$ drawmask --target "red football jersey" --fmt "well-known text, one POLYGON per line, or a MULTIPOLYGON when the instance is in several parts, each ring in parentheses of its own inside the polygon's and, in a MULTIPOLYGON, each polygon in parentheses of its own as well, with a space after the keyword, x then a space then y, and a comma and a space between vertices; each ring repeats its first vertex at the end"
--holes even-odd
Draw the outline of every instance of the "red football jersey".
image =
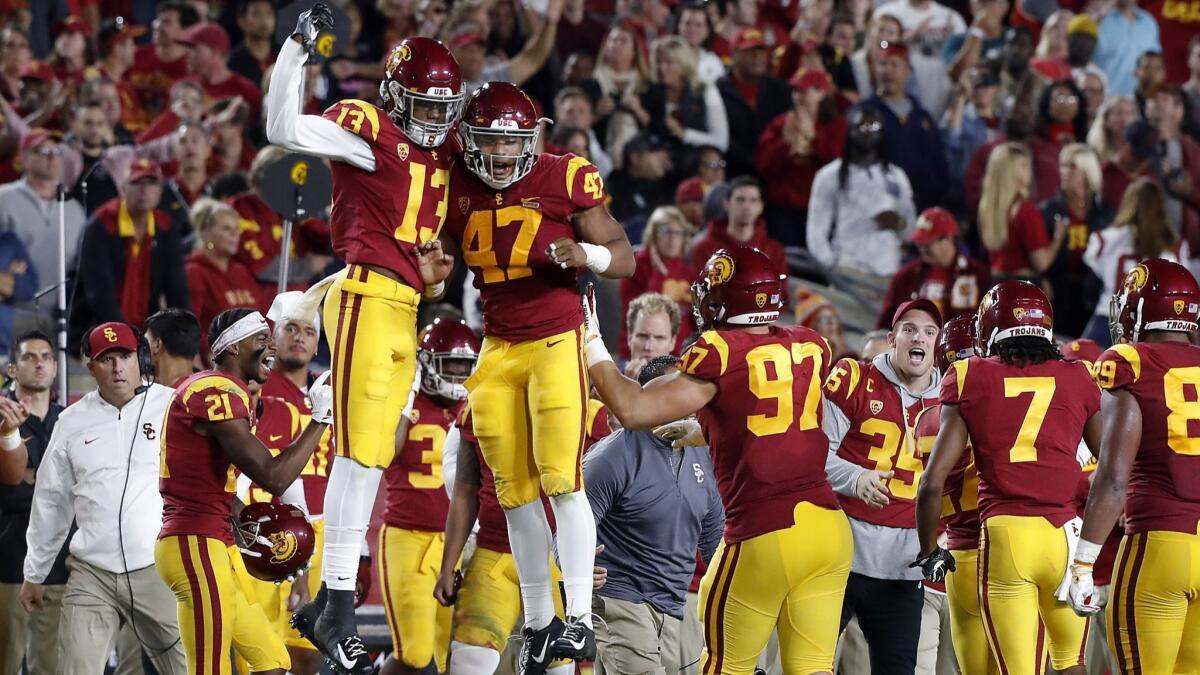
POLYGON ((562 237, 578 239, 571 218, 576 213, 605 203, 605 190, 597 169, 585 159, 570 154, 561 156, 542 153, 528 176, 501 192, 487 186, 465 167, 457 167, 451 177, 452 202, 446 230, 461 243, 463 259, 474 274, 474 285, 480 289, 485 334, 514 342, 533 340, 578 328, 582 320, 576 269, 562 269, 545 254, 550 243, 562 237))
MULTIPOLYGON (((282 399, 261 395, 255 408, 255 421, 253 433, 267 448, 273 456, 278 454, 299 436, 304 426, 304 422, 298 409, 290 403, 282 399)), ((280 503, 278 498, 252 482, 249 492, 248 503, 267 502, 280 503)))
POLYGON ((361 100, 348 99, 335 103, 322 115, 370 144, 375 160, 375 172, 366 172, 345 162, 331 162, 333 201, 330 222, 335 254, 349 264, 374 265, 393 271, 408 285, 417 290, 424 289, 413 248, 418 244, 437 238, 446 217, 450 170, 453 164, 453 145, 446 143, 433 150, 420 147, 400 131, 381 108, 361 100))
MULTIPOLYGON (((979 476, 975 465, 972 447, 968 446, 947 478, 944 486, 941 515, 947 538, 947 550, 973 550, 978 548, 980 525, 978 507, 979 476)), ((914 425, 915 442, 923 461, 927 462, 940 428, 941 405, 936 405, 925 409, 917 415, 914 425)))
POLYGON ((828 374, 832 356, 827 342, 815 331, 801 326, 771 326, 766 334, 734 329, 705 332, 683 355, 681 369, 686 374, 717 385, 717 395, 696 414, 708 441, 717 483, 726 511, 725 540, 730 544, 794 525, 793 507, 802 500, 830 509, 840 508, 823 470, 829 442, 822 428, 823 412, 822 383, 828 374))
MULTIPOLYGON (((327 426, 315 451, 311 460, 302 471, 301 475, 310 516, 323 516, 323 507, 331 461, 334 455, 332 426, 327 426)), ((296 408, 301 416, 301 430, 311 421, 312 405, 307 393, 278 371, 272 371, 262 388, 262 395, 285 400, 296 408)))
POLYGON ((941 395, 942 404, 958 405, 974 447, 974 457, 980 477, 979 506, 982 521, 994 515, 1044 516, 1057 527, 1076 516, 1075 491, 1082 469, 1076 457, 1085 422, 1099 410, 1099 392, 1085 363, 1056 360, 1023 367, 1004 364, 999 358, 971 358, 954 362, 943 380, 941 395))
POLYGON ((1096 365, 1096 380, 1104 390, 1128 390, 1136 398, 1142 417, 1142 437, 1127 485, 1125 508, 1125 532, 1131 534, 1153 531, 1171 531, 1195 534, 1200 523, 1200 348, 1184 343, 1143 343, 1117 345, 1103 353, 1096 365))
POLYGON ((168 407, 161 442, 160 489, 164 502, 163 521, 160 537, 175 535, 198 535, 218 539, 229 545, 234 543, 231 531, 232 500, 236 487, 236 470, 217 441, 194 430, 195 422, 216 422, 244 418, 255 424, 245 383, 227 373, 208 369, 186 379, 177 387, 168 407))
POLYGON ((457 404, 449 408, 444 407, 423 392, 418 392, 413 402, 407 436, 392 463, 384 472, 384 481, 387 487, 385 503, 384 522, 389 526, 415 530, 439 532, 444 529, 448 507, 448 498, 445 490, 442 469, 442 453, 448 430, 463 405, 457 404))
POLYGON ((838 361, 825 382, 825 397, 850 420, 851 427, 837 450, 837 456, 867 469, 894 472, 894 477, 888 481, 889 504, 881 509, 870 506, 858 498, 837 495, 839 502, 848 515, 859 520, 889 527, 914 528, 916 490, 924 465, 910 432, 919 413, 927 407, 938 404, 936 398, 922 399, 905 409, 900 391, 871 363, 863 364, 849 358, 838 361))

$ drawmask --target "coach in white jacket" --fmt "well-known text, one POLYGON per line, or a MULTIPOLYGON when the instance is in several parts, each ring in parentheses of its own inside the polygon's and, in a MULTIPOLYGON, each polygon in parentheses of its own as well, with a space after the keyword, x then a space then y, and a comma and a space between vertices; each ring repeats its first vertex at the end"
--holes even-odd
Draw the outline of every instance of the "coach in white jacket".
POLYGON ((43 582, 75 519, 78 527, 70 544, 70 575, 63 598, 59 635, 60 673, 67 675, 101 675, 121 622, 130 623, 142 648, 162 675, 183 675, 187 669, 176 616, 176 599, 154 570, 154 547, 162 522, 163 505, 158 485, 161 428, 173 391, 164 385, 144 385, 138 362, 138 338, 130 326, 115 322, 100 325, 90 332, 85 345, 88 366, 99 387, 62 412, 40 467, 31 512, 21 600, 28 611, 39 611, 43 582))

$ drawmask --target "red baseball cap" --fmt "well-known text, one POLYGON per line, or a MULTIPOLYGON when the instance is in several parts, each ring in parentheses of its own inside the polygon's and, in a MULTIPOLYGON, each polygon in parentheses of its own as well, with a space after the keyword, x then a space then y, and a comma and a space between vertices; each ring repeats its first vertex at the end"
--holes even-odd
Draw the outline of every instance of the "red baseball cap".
POLYGON ((486 40, 482 34, 476 30, 472 29, 459 32, 451 37, 449 41, 448 47, 452 49, 470 45, 486 45, 486 40))
POLYGON ((879 43, 876 52, 876 56, 901 58, 907 62, 909 61, 909 50, 906 44, 902 42, 884 40, 879 43))
POLYGON ((928 313, 933 319, 940 329, 943 323, 941 312, 935 303, 929 299, 921 298, 917 298, 903 303, 899 306, 893 315, 891 325, 893 328, 898 324, 905 314, 912 310, 918 310, 928 313))
POLYGON ((133 183, 144 178, 151 177, 160 182, 162 181, 163 177, 161 169, 157 163, 152 160, 142 158, 137 160, 132 164, 127 178, 126 183, 133 183))
POLYGON ((765 48, 768 46, 763 32, 757 28, 752 27, 741 29, 735 36, 731 46, 733 51, 739 51, 748 49, 765 48))
POLYGON ((910 241, 917 244, 925 244, 930 243, 941 237, 958 235, 958 223, 952 214, 946 209, 939 207, 931 207, 921 213, 916 224, 916 228, 910 237, 910 241))
POLYGON ((32 129, 20 140, 18 151, 21 154, 34 149, 48 141, 53 141, 57 142, 57 135, 45 128, 37 127, 32 129))
POLYGON ((703 201, 705 192, 703 184, 699 177, 690 177, 679 184, 675 191, 675 203, 679 204, 694 201, 703 201))
POLYGON ((1065 345, 1061 351, 1065 359, 1072 360, 1081 360, 1090 362, 1094 362, 1101 356, 1103 349, 1094 341, 1090 339, 1083 338, 1074 340, 1065 345))
POLYGON ((226 32, 219 24, 212 22, 204 22, 188 28, 177 40, 180 44, 191 45, 205 45, 221 53, 230 53, 230 41, 226 32))
POLYGON ((90 361, 96 361, 109 351, 118 349, 135 353, 138 349, 138 339, 130 325, 120 322, 108 322, 99 325, 92 329, 88 336, 88 352, 90 361))
POLYGON ((146 33, 146 27, 130 23, 122 15, 102 22, 98 32, 97 41, 102 51, 107 50, 116 40, 137 38, 146 33))
POLYGON ((68 33, 75 33, 87 36, 91 34, 92 28, 90 24, 80 16, 74 15, 70 15, 63 20, 60 27, 61 31, 68 33))
POLYGON ((791 79, 789 83, 792 88, 797 91, 801 91, 809 89, 816 89, 827 92, 832 91, 832 81, 828 73, 822 70, 810 68, 797 72, 791 79))
POLYGON ((43 61, 37 60, 33 60, 23 65, 19 72, 19 79, 32 79, 44 82, 52 82, 55 78, 54 73, 48 64, 43 61))

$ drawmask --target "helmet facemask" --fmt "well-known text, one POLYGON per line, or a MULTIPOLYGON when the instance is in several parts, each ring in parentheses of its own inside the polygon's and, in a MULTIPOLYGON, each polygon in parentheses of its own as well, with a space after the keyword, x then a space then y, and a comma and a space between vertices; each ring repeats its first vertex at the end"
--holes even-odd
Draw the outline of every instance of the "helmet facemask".
MULTIPOLYGON (((536 147, 540 133, 540 126, 530 129, 519 129, 513 122, 509 128, 488 128, 469 125, 463 122, 461 135, 464 148, 464 161, 468 168, 485 183, 495 189, 504 189, 522 179, 531 172, 537 157, 536 147), (513 140, 520 140, 520 149, 514 154, 496 152, 501 146, 514 145, 513 140)), ((494 125, 504 124, 510 120, 495 120, 494 125)))
POLYGON ((421 365, 421 391, 427 395, 451 401, 465 401, 468 394, 465 383, 473 371, 477 360, 477 355, 466 350, 458 349, 448 352, 433 352, 426 350, 420 350, 417 355, 421 365))
POLYGON ((387 107, 389 116, 407 137, 419 146, 427 148, 437 147, 444 143, 460 114, 464 98, 463 92, 454 92, 448 87, 435 87, 424 93, 415 92, 403 86, 398 81, 385 79, 380 86, 380 93, 383 100, 392 104, 387 107))

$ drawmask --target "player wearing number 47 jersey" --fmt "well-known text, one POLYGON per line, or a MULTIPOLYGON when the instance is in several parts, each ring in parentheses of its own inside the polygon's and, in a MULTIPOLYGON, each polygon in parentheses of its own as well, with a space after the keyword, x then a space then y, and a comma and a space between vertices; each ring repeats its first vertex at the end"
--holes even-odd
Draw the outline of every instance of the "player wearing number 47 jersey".
POLYGON ((1200 287, 1185 267, 1162 259, 1147 259, 1129 272, 1111 302, 1110 324, 1114 345, 1096 362, 1096 379, 1103 391, 1104 441, 1087 505, 1081 541, 1075 554, 1070 602, 1082 615, 1100 611, 1091 570, 1110 530, 1124 511, 1126 533, 1119 549, 1106 611, 1109 644, 1121 673, 1200 673, 1200 439, 1196 422, 1200 417, 1200 349, 1189 343, 1189 334, 1197 330, 1200 307, 1200 287))
POLYGON ((829 442, 822 428, 824 409, 821 387, 832 359, 828 344, 812 329, 774 325, 782 305, 785 278, 757 248, 719 249, 707 262, 693 288, 694 308, 702 336, 683 356, 682 371, 657 380, 645 389, 621 374, 603 346, 592 314, 588 322, 587 360, 600 397, 624 426, 637 429, 657 426, 696 413, 712 455, 714 475, 727 513, 725 535, 701 584, 699 606, 706 641, 700 669, 705 674, 749 674, 773 631, 778 631, 783 671, 790 673, 830 673, 853 547, 852 533, 824 473, 829 442))
MULTIPOLYGON (((318 34, 332 28, 332 14, 323 2, 299 16, 296 30, 279 51, 267 98, 267 134, 272 143, 333 160, 332 238, 335 251, 349 266, 331 282, 324 297, 323 320, 332 356, 336 453, 326 492, 323 587, 313 602, 301 608, 293 618, 300 632, 315 643, 340 672, 371 673, 371 660, 357 632, 353 609, 360 548, 382 473, 394 457, 394 434, 409 392, 416 365, 416 307, 423 294, 435 298, 454 261, 442 252, 437 239, 447 211, 447 186, 454 150, 446 141, 462 103, 463 87, 457 61, 441 43, 423 37, 403 39, 387 56, 380 92, 384 108, 359 100, 341 100, 321 116, 301 115, 304 64, 318 34)), ((307 292, 300 312, 284 319, 305 319, 321 303, 324 283, 307 292)))
POLYGON ((520 575, 525 614, 523 663, 527 673, 541 673, 552 658, 591 659, 596 652, 590 614, 595 540, 594 517, 583 491, 580 463, 587 433, 589 383, 582 353, 583 325, 577 282, 582 267, 608 278, 629 277, 634 267, 632 251, 621 225, 608 214, 602 181, 596 168, 583 158, 535 153, 540 121, 530 97, 509 82, 490 82, 475 92, 465 106, 460 131, 465 169, 454 169, 446 234, 459 244, 481 294, 485 336, 476 371, 466 383, 480 449, 494 473, 498 498, 506 513, 515 562, 520 575), (557 547, 566 599, 566 624, 555 618, 549 560, 551 542, 540 490, 548 496, 559 527, 557 547))
POLYGON ((923 555, 916 561, 934 581, 954 569, 953 557, 937 543, 945 483, 965 453, 969 434, 980 479, 978 501, 982 525, 979 560, 979 596, 987 639, 1001 673, 1026 674, 1041 673, 1044 648, 1043 624, 1055 670, 1073 675, 1082 675, 1087 626, 1065 603, 1064 582, 1078 529, 1075 496, 1082 469, 1076 457, 1081 437, 1097 449, 1100 434, 1099 393, 1084 363, 1063 361, 1053 339, 1053 311, 1042 290, 1027 282, 1007 281, 987 292, 977 313, 976 331, 980 355, 953 362, 942 382, 941 426, 917 493, 917 520, 923 555))

